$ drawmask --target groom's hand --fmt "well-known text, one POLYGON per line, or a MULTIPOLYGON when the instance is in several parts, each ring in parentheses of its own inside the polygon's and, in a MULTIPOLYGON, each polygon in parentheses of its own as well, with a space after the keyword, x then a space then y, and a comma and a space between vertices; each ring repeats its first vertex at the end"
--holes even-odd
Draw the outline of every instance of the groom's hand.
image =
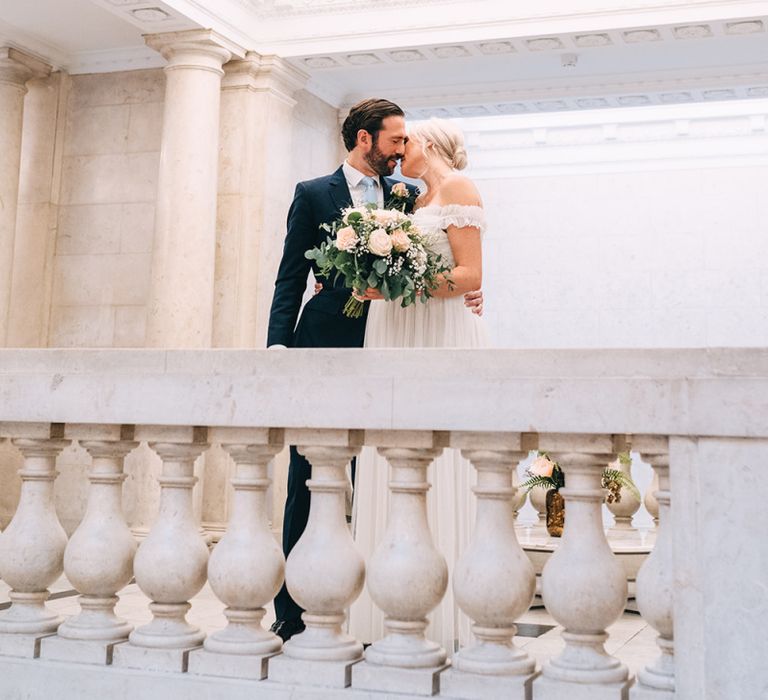
POLYGON ((483 295, 482 290, 478 290, 465 293, 464 298, 465 306, 469 308, 473 313, 481 317, 483 313, 483 295))

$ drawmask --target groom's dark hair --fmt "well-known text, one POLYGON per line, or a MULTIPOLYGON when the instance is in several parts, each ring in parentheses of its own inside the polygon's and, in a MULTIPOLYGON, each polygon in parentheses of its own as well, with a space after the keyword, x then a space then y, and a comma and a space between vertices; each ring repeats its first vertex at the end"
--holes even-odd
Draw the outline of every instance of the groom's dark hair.
POLYGON ((342 135, 346 149, 350 151, 354 149, 357 143, 357 132, 362 129, 369 132, 372 136, 375 143, 384 119, 390 116, 404 116, 403 110, 396 104, 385 99, 369 98, 358 103, 352 107, 342 126, 342 135))

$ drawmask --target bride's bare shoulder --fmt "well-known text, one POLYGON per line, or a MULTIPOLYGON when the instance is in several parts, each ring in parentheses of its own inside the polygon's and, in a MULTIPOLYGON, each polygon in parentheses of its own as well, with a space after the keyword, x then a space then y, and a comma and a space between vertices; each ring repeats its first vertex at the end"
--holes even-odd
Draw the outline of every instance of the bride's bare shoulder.
POLYGON ((482 207, 482 200, 479 192, 476 186, 472 180, 465 176, 457 174, 452 174, 444 180, 441 185, 440 198, 443 205, 456 204, 470 206, 477 206, 482 207))

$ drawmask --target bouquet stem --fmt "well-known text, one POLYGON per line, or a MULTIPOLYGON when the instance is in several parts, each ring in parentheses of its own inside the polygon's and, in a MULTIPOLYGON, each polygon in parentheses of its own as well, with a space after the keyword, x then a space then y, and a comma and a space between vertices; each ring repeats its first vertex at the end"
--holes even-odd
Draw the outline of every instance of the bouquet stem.
POLYGON ((344 308, 344 315, 350 318, 359 318, 363 315, 364 304, 353 296, 351 295, 344 308))

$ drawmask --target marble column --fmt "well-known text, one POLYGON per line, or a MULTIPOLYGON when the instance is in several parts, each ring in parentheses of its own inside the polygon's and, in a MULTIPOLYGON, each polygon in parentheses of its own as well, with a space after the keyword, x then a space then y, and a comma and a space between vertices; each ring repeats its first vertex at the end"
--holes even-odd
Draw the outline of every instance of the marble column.
POLYGON ((234 56, 243 56, 242 49, 210 29, 148 35, 146 43, 167 58, 162 142, 158 178, 151 288, 148 313, 146 341, 149 347, 205 348, 211 346, 216 235, 216 198, 218 171, 220 94, 224 63, 234 56))
POLYGON ((225 74, 222 81, 217 233, 213 341, 214 347, 263 347, 276 273, 282 251, 285 228, 285 218, 295 186, 296 174, 292 171, 290 158, 293 135, 295 92, 305 85, 308 76, 276 56, 262 56, 250 51, 243 60, 232 60, 224 66, 225 74))
POLYGON ((6 344, 10 303, 13 257, 19 184, 24 98, 27 91, 26 82, 32 78, 47 76, 51 71, 51 66, 24 52, 4 46, 0 51, 0 140, 2 144, 0 151, 0 347, 6 344))

